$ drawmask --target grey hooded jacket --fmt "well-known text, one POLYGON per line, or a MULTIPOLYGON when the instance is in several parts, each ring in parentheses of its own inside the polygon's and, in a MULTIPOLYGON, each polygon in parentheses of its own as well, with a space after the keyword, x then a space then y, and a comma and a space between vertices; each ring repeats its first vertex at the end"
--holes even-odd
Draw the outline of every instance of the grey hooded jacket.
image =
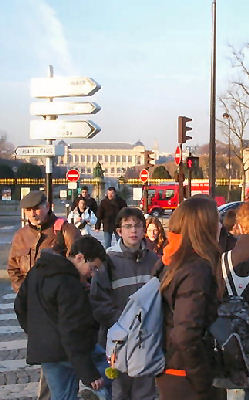
POLYGON ((94 317, 100 323, 100 336, 99 338, 100 344, 105 345, 107 331, 118 319, 127 303, 129 297, 150 280, 153 267, 158 259, 156 254, 147 249, 144 241, 142 241, 139 251, 133 252, 124 246, 121 239, 115 246, 109 248, 107 251, 109 257, 106 263, 102 265, 99 270, 92 279, 91 286, 90 296, 94 317))

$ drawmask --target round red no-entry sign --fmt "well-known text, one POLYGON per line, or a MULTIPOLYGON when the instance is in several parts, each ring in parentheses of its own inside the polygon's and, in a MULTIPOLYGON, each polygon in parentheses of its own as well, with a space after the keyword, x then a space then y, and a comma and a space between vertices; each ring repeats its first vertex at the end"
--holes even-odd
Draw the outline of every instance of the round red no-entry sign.
POLYGON ((177 146, 175 153, 175 162, 178 166, 179 165, 182 159, 182 152, 180 146, 177 146))
POLYGON ((145 169, 143 169, 140 173, 140 180, 144 183, 148 180, 149 176, 149 172, 145 169))
POLYGON ((75 182, 79 180, 80 176, 79 171, 75 169, 72 169, 68 171, 66 175, 66 179, 72 182, 75 182))

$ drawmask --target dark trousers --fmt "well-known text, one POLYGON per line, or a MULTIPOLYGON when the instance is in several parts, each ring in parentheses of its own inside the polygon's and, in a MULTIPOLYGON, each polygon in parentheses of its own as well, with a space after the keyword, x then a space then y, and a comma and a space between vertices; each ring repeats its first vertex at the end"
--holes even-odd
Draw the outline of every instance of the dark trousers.
POLYGON ((127 375, 123 373, 119 373, 119 377, 113 380, 112 389, 112 400, 155 400, 156 396, 155 391, 155 381, 153 377, 146 377, 132 378, 127 375))
POLYGON ((208 392, 202 394, 198 394, 193 388, 191 384, 188 379, 184 377, 180 377, 172 375, 167 375, 165 374, 156 379, 156 383, 158 387, 159 391, 159 399, 162 400, 222 400, 226 400, 226 391, 223 389, 218 389, 213 387, 212 386, 208 392))

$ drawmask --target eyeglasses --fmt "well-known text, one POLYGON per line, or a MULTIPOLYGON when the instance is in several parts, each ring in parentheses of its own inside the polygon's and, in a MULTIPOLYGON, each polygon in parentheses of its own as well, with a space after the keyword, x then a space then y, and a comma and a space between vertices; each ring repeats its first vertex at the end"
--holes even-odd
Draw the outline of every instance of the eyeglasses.
POLYGON ((132 224, 125 224, 121 226, 121 227, 125 229, 130 230, 134 228, 137 229, 141 229, 143 228, 143 224, 142 223, 138 223, 134 225, 132 224))

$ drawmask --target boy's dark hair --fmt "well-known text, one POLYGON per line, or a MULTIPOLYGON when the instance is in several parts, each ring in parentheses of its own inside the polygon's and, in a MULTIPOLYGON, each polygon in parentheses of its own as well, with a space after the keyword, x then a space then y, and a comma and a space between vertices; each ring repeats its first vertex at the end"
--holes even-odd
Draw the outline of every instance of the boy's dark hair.
POLYGON ((127 207, 123 207, 119 212, 116 218, 115 224, 116 226, 116 228, 120 228, 121 226, 122 219, 127 219, 130 217, 136 218, 142 222, 144 228, 146 227, 146 223, 145 218, 141 210, 137 208, 127 207))
POLYGON ((225 228, 226 228, 228 232, 232 230, 234 225, 235 225, 236 221, 236 211, 232 209, 227 211, 223 219, 223 224, 225 228))
POLYGON ((86 185, 82 187, 81 190, 81 191, 84 190, 88 191, 88 185, 87 187, 86 185))
POLYGON ((97 239, 90 235, 84 235, 73 243, 70 251, 69 256, 73 257, 80 253, 84 255, 85 261, 91 261, 95 259, 95 258, 99 258, 101 261, 105 261, 106 257, 106 253, 104 248, 101 244, 97 239))
POLYGON ((107 190, 110 191, 116 191, 115 187, 114 186, 110 186, 110 188, 109 186, 107 190))

